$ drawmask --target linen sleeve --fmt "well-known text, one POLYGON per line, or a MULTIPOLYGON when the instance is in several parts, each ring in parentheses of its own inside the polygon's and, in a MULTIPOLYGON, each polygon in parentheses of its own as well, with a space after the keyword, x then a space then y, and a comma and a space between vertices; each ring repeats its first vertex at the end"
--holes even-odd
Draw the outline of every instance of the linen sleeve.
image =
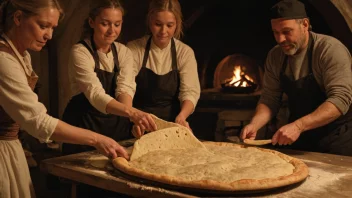
POLYGON ((0 104, 4 111, 26 131, 31 135, 44 142, 50 142, 50 138, 54 131, 58 123, 58 119, 48 115, 47 110, 43 104, 38 101, 38 97, 29 86, 25 72, 20 64, 13 56, 4 53, 0 53, 0 104))
POLYGON ((193 50, 189 47, 185 47, 185 49, 184 50, 180 50, 181 52, 178 57, 179 64, 180 80, 180 88, 179 99, 181 103, 186 100, 188 100, 192 102, 195 108, 199 99, 200 95, 200 85, 197 68, 197 64, 195 56, 193 50))
POLYGON ((120 65, 120 72, 117 78, 117 87, 115 93, 116 93, 115 97, 117 98, 120 94, 126 93, 131 96, 132 100, 133 98, 136 90, 136 86, 135 77, 138 72, 136 67, 134 67, 134 61, 133 56, 131 50, 122 44, 119 44, 118 53, 120 65))
POLYGON ((133 68, 134 76, 136 77, 138 74, 141 68, 142 64, 142 55, 144 55, 144 49, 141 44, 141 43, 135 40, 127 43, 127 48, 131 51, 133 58, 133 68))
POLYGON ((70 56, 69 67, 73 67, 74 77, 80 91, 84 93, 91 105, 101 112, 106 114, 106 107, 109 102, 114 98, 107 94, 106 93, 99 79, 94 71, 95 63, 93 57, 88 50, 79 43, 72 48, 70 56))

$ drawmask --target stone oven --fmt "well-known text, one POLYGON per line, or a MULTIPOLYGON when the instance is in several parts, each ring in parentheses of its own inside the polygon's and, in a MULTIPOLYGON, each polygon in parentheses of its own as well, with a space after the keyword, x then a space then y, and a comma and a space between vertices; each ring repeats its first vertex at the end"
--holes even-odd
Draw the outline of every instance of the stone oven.
POLYGON ((256 61, 247 56, 240 54, 234 54, 226 57, 222 60, 220 62, 216 67, 214 74, 214 78, 213 83, 214 88, 222 88, 222 92, 235 93, 251 93, 261 88, 261 84, 262 78, 263 73, 261 68, 256 62, 256 61))

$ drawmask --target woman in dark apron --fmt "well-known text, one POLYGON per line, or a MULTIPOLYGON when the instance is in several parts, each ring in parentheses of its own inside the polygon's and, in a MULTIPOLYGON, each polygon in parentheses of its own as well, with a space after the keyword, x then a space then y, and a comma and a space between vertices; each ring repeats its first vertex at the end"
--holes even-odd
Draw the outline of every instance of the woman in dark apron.
MULTIPOLYGON (((149 10, 147 18, 147 24, 150 30, 151 36, 148 35, 129 43, 128 47, 132 50, 136 64, 135 66, 139 72, 136 78, 137 87, 134 102, 134 106, 165 120, 178 123, 189 128, 188 122, 186 120, 193 111, 199 98, 200 92, 199 81, 197 71, 197 66, 193 51, 190 47, 179 41, 182 31, 182 17, 180 5, 177 0, 152 0, 149 6, 149 10)), ((139 136, 143 134, 138 127, 134 127, 133 131, 135 136, 139 136)))
MULTIPOLYGON (((118 82, 118 79, 130 79, 133 83, 133 76, 118 77, 123 73, 129 73, 127 70, 132 68, 133 61, 131 52, 122 44, 114 42, 120 34, 122 22, 123 10, 118 0, 112 1, 105 0, 97 2, 99 4, 91 10, 87 25, 89 36, 74 46, 71 55, 71 59, 69 65, 74 68, 75 76, 71 81, 77 83, 77 87, 85 87, 78 90, 81 92, 72 97, 65 110, 63 116, 63 120, 73 125, 92 130, 112 138, 117 141, 132 138, 130 130, 131 125, 130 120, 139 124, 141 120, 147 125, 150 131, 156 128, 151 127, 154 123, 150 115, 132 108, 132 96, 127 93, 121 93, 117 96, 120 102, 115 101, 116 92, 121 91, 117 85, 130 84, 129 82, 118 82), (120 61, 124 63, 123 68, 120 65, 120 61), (120 56, 124 60, 118 60, 120 56), (106 105, 100 105, 105 101, 106 105), (120 53, 124 54, 119 56, 120 53)), ((64 154, 69 154, 91 150, 93 147, 68 144, 64 144, 62 149, 64 154)))

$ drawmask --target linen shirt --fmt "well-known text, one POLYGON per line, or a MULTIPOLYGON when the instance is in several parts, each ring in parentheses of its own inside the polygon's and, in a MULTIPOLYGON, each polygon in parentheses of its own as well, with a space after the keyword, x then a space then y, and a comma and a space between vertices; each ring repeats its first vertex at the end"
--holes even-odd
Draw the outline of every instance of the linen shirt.
MULTIPOLYGON (((336 106, 342 114, 346 114, 351 104, 352 98, 352 80, 351 59, 351 55, 346 47, 339 41, 333 37, 312 32, 312 35, 314 42, 312 58, 312 69, 313 75, 318 84, 327 97, 326 101, 330 102, 336 106)), ((269 53, 266 61, 263 85, 263 91, 259 102, 267 105, 275 115, 281 103, 281 97, 283 92, 280 86, 280 73, 285 55, 280 46, 276 45, 269 53)), ((292 81, 309 75, 308 59, 306 55, 307 50, 303 50, 300 54, 292 56, 288 56, 288 64, 285 73, 292 81)))
MULTIPOLYGON (((197 69, 197 64, 193 50, 187 45, 180 41, 174 38, 177 56, 176 58, 178 69, 180 76, 180 83, 179 94, 178 98, 182 104, 183 101, 188 100, 193 103, 195 108, 200 96, 200 86, 197 69)), ((169 42, 168 46, 161 50, 152 40, 148 59, 146 64, 146 68, 152 70, 155 74, 160 75, 166 74, 172 70, 172 65, 171 42, 169 42)), ((134 59, 134 71, 134 76, 137 76, 142 66, 145 50, 146 45, 148 40, 150 36, 147 35, 139 39, 132 41, 127 44, 127 47, 131 49, 134 59)))
MULTIPOLYGON (((27 76, 31 76, 33 71, 31 63, 31 58, 29 53, 25 51, 22 57, 5 34, 1 35, 8 41, 17 56, 17 57, 5 52, 0 51, 0 105, 10 117, 20 125, 20 127, 36 138, 44 142, 51 142, 49 140, 57 125, 58 119, 48 115, 47 110, 43 104, 38 101, 38 96, 33 92, 28 83, 27 76)), ((6 41, 0 41, 4 43, 6 41)))
MULTIPOLYGON (((106 105, 114 98, 106 93, 94 70, 95 66, 94 58, 85 46, 81 44, 77 44, 72 47, 69 60, 69 77, 71 88, 71 97, 72 97, 83 92, 84 94, 92 105, 94 107, 101 112, 106 114, 106 105)), ((133 57, 131 51, 124 45, 117 42, 113 42, 117 49, 120 71, 120 72, 117 78, 117 87, 115 91, 115 99, 121 94, 126 93, 133 99, 136 87, 133 64, 133 57)), ((112 50, 107 53, 105 53, 98 51, 100 69, 109 72, 113 72, 114 66, 114 60, 112 50)), ((89 46, 91 45, 90 40, 85 39, 89 46)))

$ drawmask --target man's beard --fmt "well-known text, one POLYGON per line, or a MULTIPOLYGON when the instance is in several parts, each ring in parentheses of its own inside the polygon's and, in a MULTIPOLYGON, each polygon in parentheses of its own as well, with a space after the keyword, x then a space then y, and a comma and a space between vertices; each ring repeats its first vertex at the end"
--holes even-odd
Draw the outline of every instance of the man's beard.
POLYGON ((284 45, 288 45, 292 47, 289 49, 285 49, 282 47, 283 52, 287 55, 292 55, 296 54, 296 53, 298 49, 298 45, 295 43, 284 42, 280 44, 280 46, 284 45))
POLYGON ((301 38, 302 39, 300 39, 296 42, 289 42, 285 41, 281 43, 280 42, 280 46, 282 47, 283 52, 287 55, 294 55, 300 52, 302 47, 304 44, 306 40, 306 38, 304 34, 302 32, 301 38), (292 46, 288 49, 285 49, 281 46, 288 46, 286 45, 292 46))

